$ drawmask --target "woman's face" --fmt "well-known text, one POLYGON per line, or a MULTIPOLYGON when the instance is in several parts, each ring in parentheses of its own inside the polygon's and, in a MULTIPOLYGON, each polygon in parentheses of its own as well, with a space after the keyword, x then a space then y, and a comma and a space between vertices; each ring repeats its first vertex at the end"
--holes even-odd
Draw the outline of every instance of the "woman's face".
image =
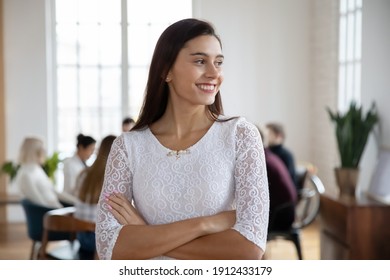
POLYGON ((37 153, 38 154, 37 159, 38 159, 38 163, 39 165, 43 165, 45 163, 46 157, 46 151, 43 147, 39 149, 37 153))
POLYGON ((80 146, 79 154, 80 158, 84 161, 88 160, 94 152, 96 145, 95 143, 89 145, 84 148, 85 147, 80 146))
POLYGON ((277 145, 281 144, 283 140, 279 134, 277 134, 274 130, 267 128, 268 142, 269 146, 277 145))
POLYGON ((187 42, 183 48, 179 53, 173 66, 168 74, 167 79, 170 91, 170 97, 173 104, 188 106, 209 105, 214 103, 215 97, 223 81, 222 66, 224 59, 219 41, 214 36, 202 35, 187 42))

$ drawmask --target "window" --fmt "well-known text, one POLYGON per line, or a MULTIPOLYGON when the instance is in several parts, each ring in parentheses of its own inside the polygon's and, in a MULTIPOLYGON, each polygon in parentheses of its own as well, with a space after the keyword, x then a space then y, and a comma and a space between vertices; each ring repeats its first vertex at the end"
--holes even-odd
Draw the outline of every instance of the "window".
POLYGON ((56 72, 54 89, 56 97, 53 101, 57 109, 54 124, 57 136, 57 149, 61 152, 63 157, 68 156, 75 151, 76 138, 79 133, 93 136, 98 142, 105 136, 109 134, 119 135, 121 131, 121 122, 123 117, 128 116, 136 118, 142 103, 149 65, 155 44, 162 31, 170 24, 178 20, 192 16, 192 0, 56 0, 53 10, 55 19, 54 68, 56 72))
POLYGON ((360 104, 361 98, 361 65, 362 23, 362 0, 340 0, 340 11, 339 34, 339 95, 338 106, 340 111, 344 111, 348 108, 351 101, 354 101, 358 104, 360 104))

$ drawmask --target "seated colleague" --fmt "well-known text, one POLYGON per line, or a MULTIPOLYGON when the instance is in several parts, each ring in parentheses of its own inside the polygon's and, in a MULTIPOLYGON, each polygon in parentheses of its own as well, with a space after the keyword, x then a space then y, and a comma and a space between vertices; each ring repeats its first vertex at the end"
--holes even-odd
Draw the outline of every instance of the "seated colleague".
POLYGON ((268 146, 266 134, 259 129, 261 136, 263 140, 267 173, 269 186, 270 204, 270 221, 272 222, 269 226, 268 231, 277 230, 285 230, 291 227, 295 218, 295 205, 297 202, 297 191, 288 171, 286 167, 279 157, 272 152, 268 146), (276 212, 275 211, 279 206, 287 204, 288 206, 276 212))
POLYGON ((26 137, 21 145, 19 159, 20 167, 14 180, 14 184, 21 192, 23 196, 32 202, 49 208, 59 208, 63 207, 59 200, 52 181, 44 171, 42 167, 46 158, 44 143, 41 139, 34 137, 26 137))
MULTIPOLYGON (((116 137, 112 135, 108 135, 102 141, 96 159, 92 165, 81 172, 78 177, 76 183, 76 191, 78 200, 75 204, 76 209, 75 216, 79 219, 95 223, 96 219, 97 204, 102 188, 106 163, 112 144, 116 137)), ((93 259, 95 254, 95 232, 85 232, 83 233, 78 233, 77 237, 80 243, 80 259, 93 259)))
POLYGON ((127 117, 123 119, 122 124, 122 132, 127 132, 131 130, 135 124, 134 118, 133 120, 131 117, 127 117))
POLYGON ((297 190, 299 187, 297 185, 296 170, 294 157, 291 151, 284 146, 285 139, 286 137, 284 128, 281 124, 277 123, 269 123, 266 125, 267 135, 270 150, 280 158, 286 166, 295 186, 297 186, 297 190))
POLYGON ((77 144, 76 146, 77 150, 73 156, 64 160, 64 180, 63 199, 65 199, 68 204, 74 204, 75 200, 74 191, 75 191, 76 179, 79 174, 83 170, 87 167, 86 161, 90 158, 93 153, 95 149, 96 144, 96 140, 90 136, 86 136, 80 133, 77 137, 77 144))

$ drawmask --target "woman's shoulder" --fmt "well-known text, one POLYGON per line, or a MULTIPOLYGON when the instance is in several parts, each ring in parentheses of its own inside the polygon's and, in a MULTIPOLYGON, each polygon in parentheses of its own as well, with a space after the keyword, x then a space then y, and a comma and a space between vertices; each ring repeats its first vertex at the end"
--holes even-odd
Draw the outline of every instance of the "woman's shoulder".
POLYGON ((44 172, 43 168, 39 165, 37 164, 29 163, 27 164, 22 164, 19 169, 18 172, 18 174, 27 174, 40 173, 44 172))
POLYGON ((220 116, 218 119, 219 123, 224 127, 233 131, 242 130, 242 129, 247 130, 253 131, 258 130, 255 124, 252 122, 246 119, 246 117, 240 116, 233 117, 225 116, 220 116))
POLYGON ((146 129, 138 130, 133 130, 126 132, 122 132, 114 141, 113 146, 126 147, 130 147, 134 145, 139 146, 144 145, 149 137, 148 128, 144 128, 146 129))
POLYGON ((148 135, 147 130, 148 132, 148 128, 143 128, 145 129, 133 130, 127 132, 123 132, 117 137, 115 141, 126 141, 140 138, 144 138, 148 135))
POLYGON ((72 165, 76 162, 80 161, 79 156, 78 158, 77 154, 74 154, 64 159, 63 164, 66 165, 72 165))
POLYGON ((16 178, 15 177, 15 182, 22 182, 22 184, 25 184, 29 182, 33 182, 50 181, 49 177, 47 175, 41 166, 37 164, 23 164, 19 169, 16 178))

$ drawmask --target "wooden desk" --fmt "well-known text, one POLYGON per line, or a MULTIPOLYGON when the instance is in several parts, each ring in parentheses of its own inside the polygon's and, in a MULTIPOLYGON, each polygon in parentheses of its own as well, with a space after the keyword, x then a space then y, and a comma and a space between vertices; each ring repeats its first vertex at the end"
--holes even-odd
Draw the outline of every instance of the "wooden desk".
POLYGON ((323 194, 320 199, 320 227, 321 259, 357 259, 370 260, 383 259, 390 260, 390 206, 382 204, 364 197, 360 199, 356 200, 338 198, 323 194))

